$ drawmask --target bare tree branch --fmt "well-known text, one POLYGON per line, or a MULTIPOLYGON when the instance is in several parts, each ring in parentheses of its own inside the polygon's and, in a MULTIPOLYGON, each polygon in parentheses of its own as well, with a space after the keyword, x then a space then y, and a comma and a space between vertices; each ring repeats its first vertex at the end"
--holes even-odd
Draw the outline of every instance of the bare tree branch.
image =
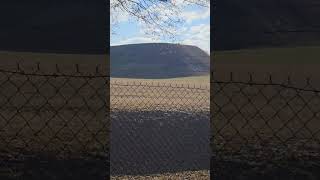
MULTIPOLYGON (((208 8, 210 5, 210 0, 111 0, 110 3, 112 18, 111 26, 116 27, 119 22, 119 19, 124 18, 134 19, 139 23, 145 27, 145 33, 155 36, 162 36, 171 38, 175 37, 177 27, 181 26, 184 21, 180 16, 183 6, 190 5, 194 5, 208 8)), ((112 28, 112 33, 116 33, 116 29, 112 28)))

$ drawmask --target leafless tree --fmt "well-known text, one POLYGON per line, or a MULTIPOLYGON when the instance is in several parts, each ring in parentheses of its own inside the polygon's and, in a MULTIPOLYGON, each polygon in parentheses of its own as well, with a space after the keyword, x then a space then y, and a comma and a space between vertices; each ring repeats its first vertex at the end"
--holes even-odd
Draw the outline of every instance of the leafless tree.
POLYGON ((181 26, 184 22, 181 16, 182 8, 186 6, 200 6, 209 8, 210 4, 210 0, 110 0, 111 16, 111 21, 112 33, 116 33, 116 27, 122 18, 128 18, 132 20, 138 21, 139 24, 143 26, 144 32, 150 35, 157 36, 164 36, 172 38, 177 32, 177 27, 181 26))

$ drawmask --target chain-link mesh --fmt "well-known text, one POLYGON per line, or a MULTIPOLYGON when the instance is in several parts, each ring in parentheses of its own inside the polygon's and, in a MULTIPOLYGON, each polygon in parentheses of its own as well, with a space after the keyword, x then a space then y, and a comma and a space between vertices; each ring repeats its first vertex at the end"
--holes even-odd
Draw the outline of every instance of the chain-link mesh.
POLYGON ((58 71, 53 74, 47 74, 38 67, 33 71, 24 72, 20 67, 15 71, 0 70, 0 155, 1 161, 0 179, 9 177, 21 179, 70 178, 86 179, 108 177, 109 141, 109 127, 110 121, 108 117, 109 113, 109 77, 104 75, 97 71, 91 74, 80 72, 77 65, 73 74, 64 74, 58 71))
POLYGON ((280 83, 274 83, 271 75, 268 81, 262 82, 254 82, 252 76, 247 81, 234 81, 231 73, 230 80, 221 81, 214 79, 211 84, 211 125, 212 137, 211 141, 212 153, 212 159, 211 164, 212 176, 220 179, 319 179, 320 161, 320 92, 312 87, 312 84, 308 78, 303 86, 299 88, 293 86, 290 77, 284 82, 280 83))
POLYGON ((210 166, 210 156, 209 94, 209 87, 199 85, 155 83, 136 81, 115 81, 111 80, 111 118, 112 122, 111 129, 111 176, 132 175, 142 176, 149 174, 156 174, 178 172, 184 171, 209 170, 210 166))

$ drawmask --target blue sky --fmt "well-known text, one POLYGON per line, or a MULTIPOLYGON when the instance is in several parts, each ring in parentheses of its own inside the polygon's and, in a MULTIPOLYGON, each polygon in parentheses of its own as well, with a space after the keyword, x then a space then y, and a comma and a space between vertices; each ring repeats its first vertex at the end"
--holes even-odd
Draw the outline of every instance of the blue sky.
POLYGON ((115 30, 117 34, 111 34, 111 46, 126 44, 146 43, 155 42, 164 42, 185 44, 190 45, 194 45, 202 49, 210 55, 210 8, 206 7, 192 6, 187 6, 182 9, 180 16, 184 21, 184 23, 176 29, 178 33, 175 42, 170 41, 165 38, 156 38, 153 36, 148 36, 143 32, 145 28, 138 22, 131 18, 127 15, 123 13, 120 14, 117 19, 119 21, 116 28, 110 27, 115 30))

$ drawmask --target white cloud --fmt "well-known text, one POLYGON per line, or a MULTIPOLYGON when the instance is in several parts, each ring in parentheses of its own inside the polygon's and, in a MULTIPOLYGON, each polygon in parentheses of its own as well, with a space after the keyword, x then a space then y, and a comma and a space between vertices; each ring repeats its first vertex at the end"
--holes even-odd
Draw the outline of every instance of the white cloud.
POLYGON ((182 17, 186 22, 190 24, 191 23, 194 21, 208 18, 209 16, 210 18, 210 9, 208 8, 206 8, 204 12, 199 10, 197 11, 186 11, 182 12, 181 17, 182 15, 182 17))
POLYGON ((119 10, 112 10, 111 13, 111 22, 118 22, 116 23, 126 22, 128 21, 130 16, 129 15, 127 12, 123 12, 119 10))
POLYGON ((172 4, 173 3, 176 5, 180 6, 185 5, 185 0, 172 0, 172 4))
POLYGON ((118 22, 125 22, 129 20, 129 14, 124 12, 123 13, 119 13, 117 18, 118 22))
POLYGON ((112 7, 116 7, 114 8, 110 8, 111 22, 112 24, 117 23, 125 22, 129 21, 130 17, 131 16, 127 13, 129 12, 124 11, 120 8, 119 1, 114 0, 110 0, 110 6, 112 7))
POLYGON ((210 53, 210 24, 202 24, 198 25, 192 26, 186 30, 184 37, 183 35, 184 39, 182 40, 182 44, 194 45, 202 49, 208 53, 209 55, 210 53))
POLYGON ((111 46, 122 45, 127 44, 131 44, 146 43, 151 43, 162 42, 164 41, 154 39, 149 37, 141 36, 137 36, 135 37, 130 38, 126 39, 125 39, 118 41, 115 43, 111 43, 111 46))

